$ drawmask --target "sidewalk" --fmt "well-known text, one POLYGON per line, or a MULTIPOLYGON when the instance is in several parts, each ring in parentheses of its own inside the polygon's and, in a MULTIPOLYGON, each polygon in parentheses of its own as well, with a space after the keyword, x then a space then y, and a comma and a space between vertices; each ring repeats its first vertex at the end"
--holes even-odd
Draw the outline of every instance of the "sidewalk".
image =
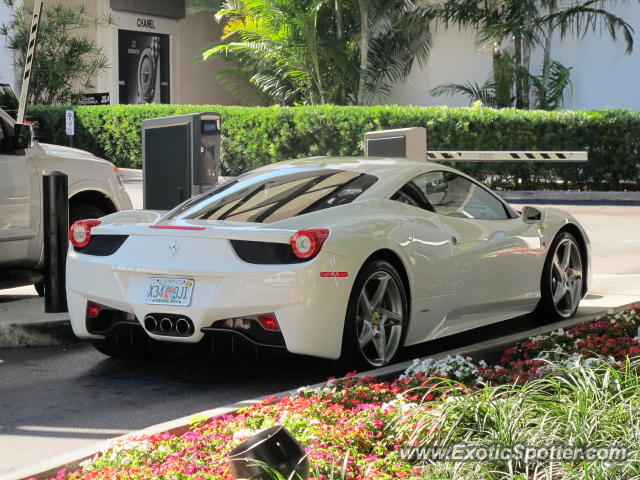
POLYGON ((10 289, 0 290, 0 347, 33 347, 63 345, 78 341, 71 331, 68 313, 44 313, 44 299, 36 294, 34 288, 29 286, 10 289))

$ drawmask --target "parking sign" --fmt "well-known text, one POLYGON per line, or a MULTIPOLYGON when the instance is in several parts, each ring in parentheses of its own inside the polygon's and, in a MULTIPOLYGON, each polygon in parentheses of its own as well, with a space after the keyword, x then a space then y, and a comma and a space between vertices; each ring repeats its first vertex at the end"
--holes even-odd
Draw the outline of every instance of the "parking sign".
POLYGON ((72 110, 66 110, 65 118, 66 132, 67 135, 72 136, 74 135, 74 126, 75 122, 74 111, 72 110))

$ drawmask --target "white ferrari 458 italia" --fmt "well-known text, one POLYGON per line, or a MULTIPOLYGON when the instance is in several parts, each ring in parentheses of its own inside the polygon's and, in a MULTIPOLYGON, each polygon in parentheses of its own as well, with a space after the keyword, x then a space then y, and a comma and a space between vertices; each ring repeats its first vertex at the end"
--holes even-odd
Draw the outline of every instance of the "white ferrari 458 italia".
POLYGON ((442 164, 395 159, 341 158, 320 157, 278 163, 249 172, 185 202, 170 211, 127 211, 72 224, 67 265, 67 295, 72 327, 77 336, 92 341, 101 352, 114 356, 141 355, 163 342, 198 343, 210 339, 233 338, 294 353, 344 361, 361 368, 380 367, 394 360, 400 348, 530 313, 544 323, 573 317, 589 284, 589 240, 582 226, 568 213, 559 209, 526 207, 520 213, 474 179, 442 164))

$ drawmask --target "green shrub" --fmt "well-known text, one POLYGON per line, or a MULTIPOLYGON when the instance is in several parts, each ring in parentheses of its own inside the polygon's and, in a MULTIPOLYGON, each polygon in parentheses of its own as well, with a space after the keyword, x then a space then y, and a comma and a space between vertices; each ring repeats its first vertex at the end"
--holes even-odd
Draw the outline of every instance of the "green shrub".
POLYGON ((267 164, 287 159, 318 155, 361 155, 363 150, 363 135, 366 131, 417 126, 426 127, 429 150, 589 150, 590 159, 587 164, 513 163, 464 163, 455 166, 477 178, 486 179, 492 188, 515 189, 544 189, 640 190, 640 112, 624 110, 576 111, 524 111, 509 109, 387 106, 359 107, 320 106, 304 107, 246 107, 207 105, 117 105, 113 106, 57 107, 33 106, 27 113, 43 122, 43 141, 64 144, 64 110, 72 107, 76 112, 76 146, 108 159, 122 167, 141 167, 140 127, 142 119, 196 112, 213 111, 221 113, 223 118, 222 167, 223 175, 234 175, 267 164))

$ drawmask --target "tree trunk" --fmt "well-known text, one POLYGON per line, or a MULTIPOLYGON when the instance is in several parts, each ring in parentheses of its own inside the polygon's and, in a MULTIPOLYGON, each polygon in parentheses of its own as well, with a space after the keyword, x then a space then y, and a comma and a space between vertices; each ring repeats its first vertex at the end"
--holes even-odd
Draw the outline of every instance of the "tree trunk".
POLYGON ((312 54, 312 60, 314 67, 319 96, 320 96, 320 104, 325 105, 325 99, 319 63, 317 47, 317 43, 314 43, 314 50, 312 54))
MULTIPOLYGON (((342 42, 343 33, 342 16, 341 0, 335 0, 334 4, 336 19, 336 37, 338 42, 342 42)), ((342 82, 338 86, 336 96, 336 98, 339 104, 345 104, 345 99, 344 90, 342 82)))
MULTIPOLYGON (((530 109, 531 96, 531 78, 530 69, 532 45, 529 40, 523 40, 522 49, 522 72, 526 72, 526 76, 523 80, 523 109, 530 109)), ((531 18, 528 18, 525 23, 525 30, 531 34, 534 29, 531 18)))
MULTIPOLYGON (((539 94, 539 108, 546 109, 548 100, 548 89, 550 70, 552 38, 554 27, 551 21, 547 26, 545 41, 543 47, 542 85, 542 90, 539 94)), ((552 14, 555 12, 555 8, 551 7, 548 14, 552 14)))
MULTIPOLYGON (((523 109, 530 109, 530 80, 531 79, 527 78, 523 80, 523 109)), ((522 63, 523 71, 530 72, 530 67, 531 49, 530 45, 523 45, 523 54, 522 63)))
MULTIPOLYGON (((516 109, 522 109, 524 104, 523 97, 523 84, 520 73, 516 72, 515 78, 516 88, 516 109)), ((516 67, 522 66, 522 39, 518 37, 514 37, 514 60, 516 67)))
POLYGON ((364 105, 366 86, 368 58, 369 44, 369 37, 368 4, 367 0, 360 0, 358 1, 360 12, 361 21, 360 50, 360 73, 359 80, 358 97, 357 101, 360 106, 364 105))
POLYGON ((503 57, 503 53, 500 46, 495 46, 492 50, 492 58, 493 80, 495 87, 495 91, 496 107, 501 108, 508 108, 512 106, 512 96, 513 78, 512 73, 505 68, 505 61, 503 57))
POLYGON ((343 29, 342 22, 342 12, 340 0, 335 0, 334 5, 336 17, 336 28, 337 40, 341 42, 343 34, 342 27, 343 29))

